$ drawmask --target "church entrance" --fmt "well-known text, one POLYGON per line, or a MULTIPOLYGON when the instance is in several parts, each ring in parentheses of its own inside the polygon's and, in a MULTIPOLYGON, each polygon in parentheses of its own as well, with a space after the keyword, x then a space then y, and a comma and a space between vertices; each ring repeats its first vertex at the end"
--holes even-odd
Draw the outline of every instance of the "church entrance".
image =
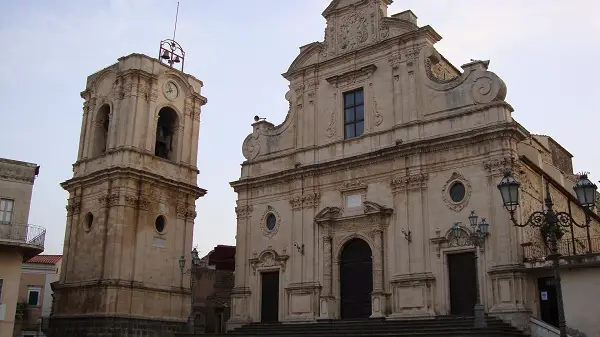
POLYGON ((341 306, 341 318, 346 319, 367 318, 372 314, 371 301, 371 293, 373 290, 373 280, 372 253, 370 247, 364 240, 358 239, 354 239, 346 243, 342 251, 340 258, 340 284, 341 306))
POLYGON ((267 272, 261 273, 262 280, 261 305, 261 322, 278 322, 278 311, 279 289, 279 272, 277 271, 275 272, 267 272))
POLYGON ((452 315, 473 316, 474 312, 474 308, 476 301, 476 276, 474 254, 472 251, 467 253, 453 254, 448 255, 449 282, 450 284, 450 302, 452 315))

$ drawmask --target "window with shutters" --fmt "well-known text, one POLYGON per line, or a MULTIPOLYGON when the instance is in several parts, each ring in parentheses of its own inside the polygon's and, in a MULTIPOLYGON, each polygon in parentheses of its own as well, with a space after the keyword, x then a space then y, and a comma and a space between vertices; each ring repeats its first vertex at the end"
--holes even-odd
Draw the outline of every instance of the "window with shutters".
POLYGON ((13 215, 14 200, 8 199, 0 199, 0 224, 8 224, 12 223, 13 215))

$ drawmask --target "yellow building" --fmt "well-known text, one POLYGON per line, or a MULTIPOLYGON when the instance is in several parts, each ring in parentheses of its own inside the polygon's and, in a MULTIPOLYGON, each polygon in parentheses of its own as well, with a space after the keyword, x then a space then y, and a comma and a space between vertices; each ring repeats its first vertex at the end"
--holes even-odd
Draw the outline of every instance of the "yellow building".
POLYGON ((47 323, 52 309, 52 294, 51 283, 58 281, 61 267, 62 255, 37 255, 22 264, 20 287, 18 296, 17 311, 13 336, 18 337, 45 337, 44 328, 44 323, 47 323))
POLYGON ((44 251, 45 229, 40 227, 27 224, 34 180, 39 171, 39 167, 35 164, 0 158, 0 337, 12 337, 14 321, 18 298, 22 263, 44 251))

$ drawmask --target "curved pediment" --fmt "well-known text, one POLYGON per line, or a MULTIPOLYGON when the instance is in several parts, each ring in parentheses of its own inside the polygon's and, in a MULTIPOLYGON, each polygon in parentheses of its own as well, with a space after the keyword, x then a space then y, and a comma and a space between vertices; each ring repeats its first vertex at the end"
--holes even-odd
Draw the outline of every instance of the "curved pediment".
MULTIPOLYGON (((322 223, 331 221, 344 220, 346 217, 343 216, 344 210, 340 207, 330 206, 323 209, 316 215, 314 219, 316 223, 322 223)), ((387 216, 393 214, 393 209, 387 207, 370 201, 363 201, 363 207, 364 211, 362 216, 370 216, 374 215, 378 216, 387 216)), ((350 216, 353 218, 358 217, 355 215, 350 216)))
POLYGON ((290 66, 287 71, 283 76, 287 78, 290 75, 297 70, 315 64, 319 62, 319 56, 323 49, 323 42, 314 42, 310 44, 300 48, 301 52, 295 59, 290 66))

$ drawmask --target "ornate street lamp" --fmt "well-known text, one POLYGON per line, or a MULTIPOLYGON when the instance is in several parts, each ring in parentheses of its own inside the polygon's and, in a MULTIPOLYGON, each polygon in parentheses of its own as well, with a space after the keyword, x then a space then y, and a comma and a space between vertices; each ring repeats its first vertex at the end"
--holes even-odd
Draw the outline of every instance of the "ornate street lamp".
POLYGON ((192 310, 190 313, 190 317, 188 318, 188 322, 192 322, 188 328, 191 331, 188 331, 195 334, 195 330, 194 332, 195 327, 193 324, 192 318, 194 315, 193 304, 194 306, 194 286, 195 286, 193 273, 196 269, 200 267, 200 263, 201 259, 199 257, 199 253, 195 247, 191 253, 191 267, 185 271, 186 260, 183 255, 179 260, 179 265, 181 272, 181 288, 183 288, 183 275, 191 271, 190 283, 190 287, 192 299, 192 310))
POLYGON ((579 227, 589 227, 590 219, 590 213, 595 204, 597 187, 589 180, 585 174, 581 175, 578 182, 573 187, 577 198, 584 210, 586 217, 586 221, 585 225, 579 225, 568 212, 554 212, 550 191, 549 180, 546 178, 546 194, 545 201, 546 211, 534 211, 523 225, 515 219, 515 212, 519 203, 519 188, 520 184, 512 176, 510 172, 506 172, 503 178, 497 186, 500 192, 504 206, 510 214, 510 218, 514 225, 520 227, 524 227, 529 225, 543 228, 550 234, 548 239, 551 253, 547 258, 551 259, 556 288, 560 337, 567 337, 566 330, 566 323, 565 319, 559 265, 560 254, 557 245, 557 233, 561 227, 569 227, 573 224, 579 227))
MULTIPOLYGON (((478 221, 478 217, 475 213, 475 211, 471 211, 469 217, 469 222, 472 228, 469 238, 470 243, 475 247, 475 253, 474 257, 476 280, 476 302, 474 308, 474 327, 479 328, 486 327, 487 325, 485 320, 484 307, 481 301, 480 286, 478 267, 479 252, 480 248, 484 247, 485 239, 489 234, 489 225, 483 217, 479 223, 478 221)), ((458 222, 452 227, 452 231, 455 237, 459 236, 462 230, 458 222)))

